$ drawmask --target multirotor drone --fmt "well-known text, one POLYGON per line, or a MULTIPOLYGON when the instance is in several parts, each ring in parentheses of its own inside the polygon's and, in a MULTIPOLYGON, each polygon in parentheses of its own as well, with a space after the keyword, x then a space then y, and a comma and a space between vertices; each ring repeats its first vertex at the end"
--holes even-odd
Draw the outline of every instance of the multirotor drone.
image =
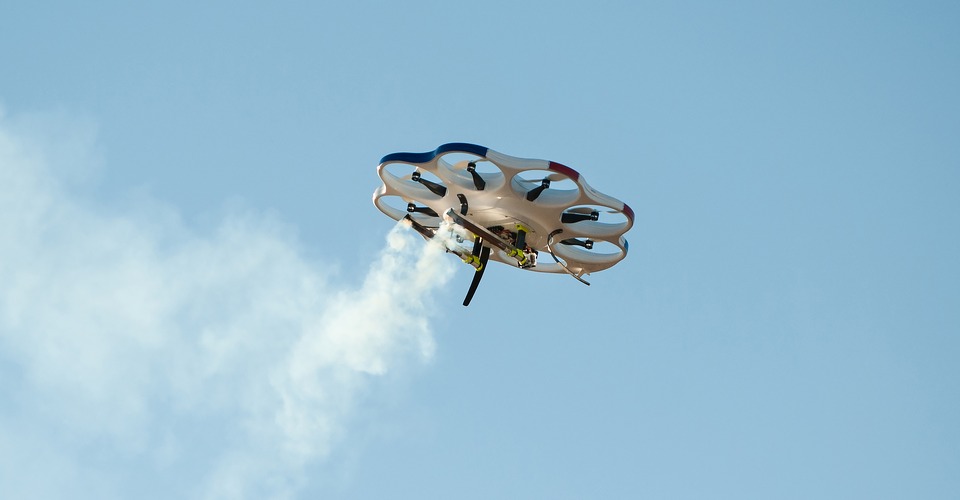
POLYGON ((469 305, 490 259, 530 271, 568 274, 588 285, 583 276, 612 267, 626 256, 629 245, 622 235, 633 226, 635 212, 626 204, 591 187, 576 170, 552 161, 512 157, 481 146, 465 143, 449 143, 427 153, 395 153, 382 157, 377 172, 383 183, 373 194, 373 203, 385 214, 396 220, 405 220, 425 238, 439 240, 447 251, 456 255, 477 270, 463 304, 469 305), (540 252, 550 255, 554 262, 544 263, 540 252))

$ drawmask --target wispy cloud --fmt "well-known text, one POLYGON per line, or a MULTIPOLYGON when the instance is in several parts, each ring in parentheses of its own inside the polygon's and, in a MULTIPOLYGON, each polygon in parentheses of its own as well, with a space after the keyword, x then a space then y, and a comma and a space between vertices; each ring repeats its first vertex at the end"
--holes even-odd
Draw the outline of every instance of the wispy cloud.
POLYGON ((136 203, 122 211, 79 196, 68 187, 65 162, 95 164, 93 136, 85 125, 75 126, 75 134, 50 138, 42 126, 23 126, 25 120, 0 116, 0 391, 0 484, 15 497, 129 497, 134 496, 232 498, 291 497, 300 489, 304 467, 329 455, 344 436, 365 388, 413 360, 429 358, 434 350, 431 292, 450 278, 453 264, 437 246, 425 246, 413 232, 395 228, 362 282, 334 283, 324 278, 323 263, 306 260, 289 228, 275 218, 251 211, 229 213, 209 235, 182 223, 175 208, 156 202, 136 203))

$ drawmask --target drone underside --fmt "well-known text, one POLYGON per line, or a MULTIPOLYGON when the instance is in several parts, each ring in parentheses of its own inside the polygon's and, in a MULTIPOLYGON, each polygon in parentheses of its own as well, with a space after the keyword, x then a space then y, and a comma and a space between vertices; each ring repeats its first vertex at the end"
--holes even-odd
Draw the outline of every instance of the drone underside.
MULTIPOLYGON (((583 276, 613 266, 627 255, 628 244, 623 235, 633 225, 634 213, 629 206, 592 188, 575 169, 550 161, 512 157, 481 146, 464 143, 449 143, 427 153, 395 153, 382 157, 377 172, 383 182, 373 195, 374 204, 384 213, 396 220, 407 219, 426 238, 436 237, 442 225, 453 234, 444 235, 446 247, 482 272, 487 258, 532 271, 570 274, 584 283, 583 276), (550 254, 555 262, 546 262, 541 254, 550 254)), ((469 303, 475 284, 465 303, 469 303)))

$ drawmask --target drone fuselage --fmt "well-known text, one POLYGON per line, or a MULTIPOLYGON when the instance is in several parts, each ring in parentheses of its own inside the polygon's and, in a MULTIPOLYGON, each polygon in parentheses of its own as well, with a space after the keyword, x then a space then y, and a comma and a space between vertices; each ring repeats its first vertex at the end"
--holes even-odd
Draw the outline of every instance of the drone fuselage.
POLYGON ((395 153, 382 158, 377 172, 384 184, 374 193, 373 201, 380 210, 396 220, 407 218, 423 229, 420 234, 435 233, 445 220, 462 228, 458 241, 463 247, 447 247, 454 253, 472 255, 475 264, 480 247, 491 248, 489 259, 537 272, 568 273, 582 281, 582 276, 611 267, 626 256, 628 245, 623 235, 633 225, 634 213, 627 204, 593 189, 576 170, 556 162, 512 157, 474 144, 450 143, 426 153, 395 153), (545 251, 553 256, 556 262, 532 265, 529 257, 545 251), (607 214, 600 221, 600 212, 607 214))

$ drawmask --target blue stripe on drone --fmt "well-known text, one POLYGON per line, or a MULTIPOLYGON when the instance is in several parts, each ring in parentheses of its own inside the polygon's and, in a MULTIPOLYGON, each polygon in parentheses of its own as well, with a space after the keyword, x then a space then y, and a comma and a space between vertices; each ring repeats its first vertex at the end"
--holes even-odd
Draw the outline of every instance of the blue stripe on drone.
POLYGON ((392 162, 417 163, 426 163, 431 161, 436 157, 442 154, 453 152, 460 152, 473 154, 482 157, 486 156, 488 148, 474 144, 464 143, 448 143, 442 145, 435 150, 430 152, 420 153, 412 153, 402 152, 389 154, 381 158, 380 163, 392 162))

